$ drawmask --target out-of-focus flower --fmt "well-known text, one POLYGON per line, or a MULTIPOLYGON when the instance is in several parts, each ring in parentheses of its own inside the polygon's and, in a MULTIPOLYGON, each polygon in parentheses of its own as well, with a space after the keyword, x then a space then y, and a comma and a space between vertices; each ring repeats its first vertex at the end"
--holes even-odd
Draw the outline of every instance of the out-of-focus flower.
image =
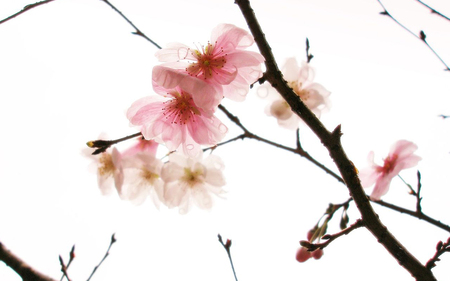
POLYGON ((137 205, 143 203, 149 195, 150 196, 155 205, 159 208, 160 202, 164 202, 163 193, 163 186, 164 184, 161 178, 161 171, 163 164, 160 160, 155 158, 155 156, 147 152, 147 153, 140 152, 123 159, 123 161, 125 180, 123 185, 119 192, 121 199, 130 201, 137 205))
MULTIPOLYGON (((314 78, 314 71, 307 62, 303 62, 300 68, 295 58, 289 58, 283 66, 282 71, 284 78, 288 83, 288 84, 312 112, 318 117, 320 117, 322 112, 324 112, 328 110, 330 106, 329 96, 330 92, 321 85, 317 83, 312 82, 314 78)), ((300 119, 297 114, 293 112, 288 104, 276 90, 268 84, 258 87, 258 95, 263 98, 268 99, 270 102, 265 110, 266 114, 277 118, 278 124, 283 127, 289 129, 297 129, 300 119)))
POLYGON ((388 155, 384 160, 384 164, 380 166, 374 163, 374 151, 370 152, 368 156, 368 161, 370 166, 360 171, 359 176, 363 187, 366 188, 372 186, 375 182, 375 186, 370 197, 373 200, 380 200, 381 197, 388 192, 391 180, 398 175, 401 170, 413 167, 422 159, 413 153, 418 149, 416 144, 406 140, 401 140, 393 144, 388 155))
POLYGON ((247 31, 230 24, 221 24, 213 29, 210 41, 206 45, 192 49, 186 45, 179 43, 171 43, 166 47, 156 52, 156 57, 163 62, 169 62, 171 67, 184 70, 190 75, 201 79, 211 84, 223 85, 223 95, 226 97, 236 101, 243 101, 249 89, 249 85, 262 76, 261 63, 265 60, 259 53, 243 50, 254 43, 253 37, 247 31))
MULTIPOLYGON (((202 89, 211 89, 211 87, 201 80, 193 78, 195 84, 189 83, 184 83, 183 80, 175 80, 172 82, 163 83, 157 80, 160 78, 154 78, 154 91, 164 97, 155 96, 151 96, 140 99, 132 104, 126 114, 132 125, 141 126, 141 131, 143 135, 147 140, 154 139, 165 144, 169 150, 176 150, 181 146, 184 153, 191 155, 197 155, 201 150, 199 145, 207 145, 212 146, 218 143, 225 135, 227 131, 227 127, 218 119, 213 115, 214 111, 200 107, 195 103, 191 92, 193 91, 199 94, 202 89), (164 88, 161 84, 168 86, 170 88, 164 88)), ((170 77, 170 73, 166 80, 167 82, 170 77)), ((210 93, 201 92, 205 94, 210 93)))
POLYGON ((113 184, 117 190, 121 190, 124 180, 123 168, 122 161, 122 157, 119 151, 115 147, 107 150, 99 155, 92 155, 92 149, 87 149, 83 150, 83 154, 88 157, 95 161, 95 169, 96 169, 98 185, 100 190, 103 195, 109 195, 113 190, 113 184))
POLYGON ((169 156, 169 162, 165 163, 162 170, 162 178, 165 184, 164 189, 164 196, 166 204, 169 208, 178 207, 181 214, 187 213, 193 203, 202 209, 211 209, 213 201, 211 194, 219 195, 225 193, 222 188, 225 184, 225 180, 222 171, 224 166, 220 158, 214 155, 210 155, 204 159, 202 153, 194 158, 175 152, 169 156))

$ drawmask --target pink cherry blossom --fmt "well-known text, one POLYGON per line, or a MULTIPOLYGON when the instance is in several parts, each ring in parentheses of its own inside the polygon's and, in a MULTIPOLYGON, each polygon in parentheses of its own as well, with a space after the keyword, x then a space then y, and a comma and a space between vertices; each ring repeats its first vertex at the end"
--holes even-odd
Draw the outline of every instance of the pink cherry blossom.
POLYGON ((375 182, 375 186, 370 197, 373 200, 380 200, 380 198, 388 192, 391 180, 398 175, 400 171, 417 165, 421 158, 413 153, 418 149, 416 144, 406 140, 400 140, 393 145, 388 155, 384 160, 384 164, 380 166, 374 163, 374 152, 369 152, 368 159, 370 166, 360 171, 359 175, 362 186, 366 188, 372 186, 375 182))
MULTIPOLYGON (((295 58, 288 58, 282 69, 282 72, 288 84, 311 111, 315 113, 317 117, 320 117, 322 112, 329 110, 330 102, 328 98, 330 94, 322 85, 313 82, 314 78, 314 70, 305 61, 300 68, 295 58)), ((266 84, 259 87, 258 91, 258 95, 263 98, 267 98, 270 102, 266 108, 265 111, 267 115, 275 117, 279 125, 285 128, 294 130, 297 129, 300 119, 297 114, 295 114, 287 103, 277 91, 268 84, 266 84)))
MULTIPOLYGON (((166 83, 160 82, 157 77, 153 84, 155 92, 164 97, 151 96, 140 99, 132 104, 126 114, 132 125, 141 126, 141 132, 147 140, 154 139, 165 144, 169 150, 175 150, 181 147, 184 153, 191 155, 195 155, 201 151, 200 145, 206 145, 211 146, 215 145, 224 137, 227 130, 226 126, 218 119, 213 115, 214 111, 200 107, 195 103, 191 91, 201 91, 201 89, 211 89, 209 85, 199 79, 195 79, 195 83, 183 83, 187 80, 180 80, 166 83), (169 89, 160 84, 166 85, 170 85, 169 89)), ((170 80, 170 73, 166 80, 170 80)))
POLYGON ((247 31, 230 24, 220 24, 212 30, 211 40, 206 45, 192 49, 186 45, 179 43, 171 43, 166 47, 156 52, 156 57, 163 62, 171 62, 170 66, 176 68, 185 70, 189 75, 202 79, 211 84, 223 85, 223 95, 226 97, 236 101, 243 101, 249 89, 249 85, 262 76, 261 63, 265 60, 259 53, 242 50, 254 44, 253 37, 247 31))
POLYGON ((147 140, 141 136, 137 138, 136 139, 136 143, 122 153, 122 157, 125 158, 132 156, 138 153, 144 153, 146 154, 155 156, 159 144, 156 141, 152 140, 147 140))
POLYGON ((140 152, 123 159, 123 163, 125 180, 123 185, 119 192, 121 199, 130 201, 137 205, 143 203, 149 195, 157 208, 163 200, 163 186, 164 184, 161 178, 161 171, 163 163, 153 155, 147 152, 140 152))
POLYGON ((181 214, 187 213, 193 203, 202 209, 211 209, 213 202, 211 194, 218 195, 225 193, 222 188, 225 184, 225 180, 222 172, 224 165, 218 156, 210 155, 204 159, 202 153, 194 158, 175 152, 169 156, 169 162, 165 163, 162 170, 162 178, 165 183, 164 190, 164 196, 166 204, 169 208, 178 207, 181 214))

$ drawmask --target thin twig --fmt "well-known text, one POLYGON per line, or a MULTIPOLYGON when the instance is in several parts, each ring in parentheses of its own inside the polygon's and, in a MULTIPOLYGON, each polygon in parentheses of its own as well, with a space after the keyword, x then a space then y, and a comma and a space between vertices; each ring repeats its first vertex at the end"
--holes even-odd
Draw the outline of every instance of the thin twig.
POLYGON ((418 35, 413 32, 408 28, 401 23, 389 13, 381 1, 382 0, 377 0, 384 10, 384 11, 379 14, 385 15, 389 17, 400 26, 412 35, 426 44, 426 45, 435 55, 441 62, 441 63, 445 65, 446 71, 450 71, 450 68, 439 55, 429 44, 426 40, 426 36, 424 32, 421 30, 419 34, 420 35, 418 35))
POLYGON ((436 266, 436 262, 441 260, 439 258, 439 257, 446 252, 450 252, 450 238, 448 238, 445 244, 441 241, 439 241, 436 247, 436 252, 432 258, 427 262, 426 267, 430 270, 434 267, 436 266))
POLYGON ((86 145, 91 148, 97 148, 92 154, 92 155, 96 155, 102 153, 107 150, 110 146, 126 140, 141 136, 143 134, 139 132, 125 137, 114 140, 101 140, 87 141, 86 145))
POLYGON ((224 243, 220 234, 218 234, 218 239, 219 241, 226 251, 231 265, 235 280, 236 281, 238 281, 237 277, 233 263, 230 251, 231 245, 232 243, 230 239, 227 239, 226 243, 224 243))
POLYGON ((422 198, 420 194, 422 185, 421 184, 421 175, 419 171, 417 171, 418 184, 417 191, 415 195, 416 195, 416 212, 419 214, 423 213, 422 212, 421 204, 422 198))
POLYGON ((61 267, 61 271, 63 272, 63 277, 61 278, 66 277, 67 281, 71 281, 71 280, 68 275, 67 271, 67 267, 64 262, 62 257, 60 256, 59 255, 59 259, 61 267))
POLYGON ((108 256, 109 254, 109 252, 113 244, 117 241, 115 237, 115 235, 114 233, 111 237, 111 240, 108 248, 104 256, 100 262, 93 270, 91 274, 87 280, 88 281, 90 280, 96 271, 101 265, 108 256))
POLYGON ((142 37, 143 37, 159 49, 161 49, 161 47, 155 42, 148 37, 135 26, 125 15, 107 0, 101 0, 104 2, 108 5, 115 11, 132 26, 135 30, 136 31, 131 33, 142 37))
POLYGON ((310 62, 314 56, 309 52, 310 48, 309 40, 310 39, 306 38, 306 49, 307 63, 311 63, 310 62))
POLYGON ((240 122, 239 118, 228 111, 223 105, 219 105, 219 109, 223 111, 229 119, 233 122, 244 131, 244 133, 234 138, 223 143, 218 144, 214 147, 217 147, 235 140, 248 138, 257 140, 278 148, 292 152, 299 155, 303 157, 332 176, 337 180, 342 183, 344 183, 343 179, 338 175, 313 158, 309 153, 302 149, 301 146, 299 148, 299 142, 297 142, 297 148, 293 148, 282 145, 266 139, 252 133, 240 122))
POLYGON ((0 21, 0 25, 1 24, 16 17, 21 14, 31 9, 41 5, 46 4, 55 0, 44 0, 46 1, 35 2, 37 3, 27 5, 20 11, 0 21))
MULTIPOLYGON (((71 264, 73 260, 75 257, 75 246, 74 244, 70 252, 69 256, 69 260, 66 266, 65 265, 65 269, 67 272, 67 270, 71 264)), ((65 276, 68 277, 66 272, 64 272, 63 270, 63 274, 61 278, 60 277, 60 281, 62 281, 65 276)), ((62 258, 60 256, 60 262, 62 262, 62 258)))
POLYGON ((425 221, 448 232, 450 232, 450 226, 443 223, 428 216, 421 212, 422 213, 417 213, 417 211, 412 211, 395 205, 384 201, 379 200, 381 201, 372 201, 372 202, 382 206, 396 211, 402 213, 404 213, 417 218, 425 221))
POLYGON ((446 16, 434 9, 428 5, 419 0, 415 0, 426 7, 431 10, 431 12, 440 16, 449 21, 450 21, 450 18, 446 16))

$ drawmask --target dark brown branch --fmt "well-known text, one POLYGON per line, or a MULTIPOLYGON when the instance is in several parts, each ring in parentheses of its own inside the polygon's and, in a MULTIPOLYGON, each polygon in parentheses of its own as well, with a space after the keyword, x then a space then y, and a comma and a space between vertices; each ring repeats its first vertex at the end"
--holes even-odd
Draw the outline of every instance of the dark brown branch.
POLYGON ((143 37, 159 49, 161 49, 161 47, 155 42, 148 37, 135 26, 125 15, 107 0, 101 0, 104 2, 108 5, 115 11, 132 26, 135 30, 135 32, 131 32, 134 34, 143 37))
POLYGON ((426 40, 426 36, 424 32, 421 30, 418 36, 417 34, 416 34, 409 29, 401 23, 389 13, 381 1, 382 0, 377 0, 384 10, 384 11, 379 14, 385 15, 389 17, 400 26, 407 31, 412 35, 426 44, 426 45, 444 65, 446 69, 445 70, 450 72, 450 68, 438 54, 429 44, 426 40))
POLYGON ((365 226, 398 262, 402 266, 417 280, 426 281, 436 280, 431 271, 419 262, 387 229, 381 222, 372 207, 362 187, 355 167, 351 161, 347 158, 340 141, 341 133, 341 128, 339 125, 333 132, 329 132, 318 119, 306 106, 287 84, 282 75, 276 63, 270 47, 252 9, 248 0, 236 0, 235 2, 239 7, 254 37, 259 49, 265 60, 267 81, 280 93, 290 106, 293 111, 307 124, 318 137, 329 152, 330 155, 336 164, 353 198, 360 213, 365 226))
POLYGON ((23 280, 27 281, 31 280, 36 281, 56 281, 48 276, 46 276, 32 268, 32 267, 15 255, 9 250, 0 242, 0 261, 2 261, 19 275, 23 280))
POLYGON ((418 2, 423 5, 429 9, 430 9, 431 12, 440 16, 449 21, 450 21, 450 18, 446 16, 434 9, 428 5, 419 0, 415 0, 418 2))
POLYGON ((252 133, 241 123, 238 117, 230 113, 223 105, 219 105, 219 109, 223 111, 229 119, 233 122, 244 131, 244 133, 236 137, 222 143, 216 145, 214 148, 231 142, 240 139, 246 139, 244 138, 254 139, 265 143, 270 145, 299 155, 305 158, 312 163, 333 177, 340 182, 344 183, 343 179, 338 175, 313 158, 310 154, 301 148, 298 138, 297 140, 297 148, 293 148, 282 145, 266 139, 252 133))
POLYGON ((46 1, 35 2, 37 3, 27 5, 20 11, 0 21, 0 25, 1 24, 16 17, 21 14, 31 9, 41 5, 46 4, 55 0, 44 0, 46 1))

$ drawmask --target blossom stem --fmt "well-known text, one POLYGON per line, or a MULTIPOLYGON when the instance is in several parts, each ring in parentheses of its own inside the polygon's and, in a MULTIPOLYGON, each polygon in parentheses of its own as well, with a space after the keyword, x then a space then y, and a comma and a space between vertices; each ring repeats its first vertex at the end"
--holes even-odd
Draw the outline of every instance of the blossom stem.
POLYGON ((307 124, 318 137, 322 143, 328 150, 331 157, 336 164, 353 198, 360 213, 365 226, 397 261, 403 267, 417 280, 429 281, 436 280, 431 271, 421 264, 387 229, 382 223, 372 207, 362 187, 359 179, 357 175, 357 170, 354 165, 348 158, 343 148, 340 140, 341 134, 341 129, 340 125, 330 133, 315 115, 306 106, 287 84, 284 80, 272 53, 272 50, 268 43, 251 6, 249 0, 236 0, 235 2, 239 7, 254 37, 261 54, 264 56, 265 60, 267 79, 271 84, 282 96, 287 102, 295 113, 307 124))
POLYGON ((1 24, 16 17, 21 14, 31 9, 41 5, 46 4, 55 0, 45 0, 43 1, 37 2, 33 4, 29 4, 25 6, 22 10, 0 21, 0 25, 1 24))
POLYGON ((409 183, 408 183, 399 175, 397 175, 402 181, 410 190, 410 194, 416 196, 416 192, 409 183))
POLYGON ((439 55, 429 44, 426 40, 426 36, 424 32, 420 31, 419 35, 418 35, 411 31, 411 30, 401 23, 389 13, 381 1, 382 0, 377 0, 384 10, 384 11, 380 13, 389 17, 400 26, 412 35, 426 44, 426 45, 444 65, 446 69, 445 70, 450 72, 450 68, 445 62, 439 55))

